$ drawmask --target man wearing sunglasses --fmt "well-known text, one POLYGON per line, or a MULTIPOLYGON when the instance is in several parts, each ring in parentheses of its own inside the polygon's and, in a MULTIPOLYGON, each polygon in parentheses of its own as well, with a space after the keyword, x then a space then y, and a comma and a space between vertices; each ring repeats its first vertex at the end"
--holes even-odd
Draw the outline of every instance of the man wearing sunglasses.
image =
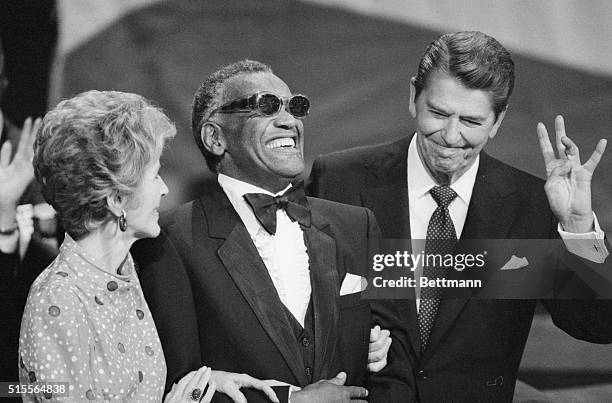
MULTIPOLYGON (((383 365, 390 342, 385 331, 373 330, 371 350, 379 351, 368 357, 371 318, 369 305, 360 295, 368 248, 378 237, 378 227, 371 212, 365 209, 306 197, 300 184, 293 182, 304 170, 303 147, 304 126, 301 119, 307 116, 310 104, 305 96, 292 94, 287 85, 262 63, 246 60, 224 67, 207 78, 195 94, 192 120, 194 137, 210 169, 218 174, 218 183, 206 189, 200 199, 180 207, 161 219, 162 233, 159 238, 140 244, 134 254, 142 268, 141 282, 158 329, 168 367, 168 386, 188 372, 206 365, 216 370, 245 373, 260 379, 271 379, 293 386, 290 399, 292 403, 360 400, 366 398, 367 392, 363 387, 367 378, 368 359, 383 365)), ((289 386, 275 388, 279 400, 287 402, 289 386)), ((242 389, 250 402, 263 398, 254 390, 242 389)))
POLYGON ((584 166, 580 161, 577 146, 566 136, 562 117, 555 120, 557 159, 543 123, 537 129, 548 178, 546 183, 491 157, 482 150, 488 140, 494 137, 504 118, 514 82, 514 65, 509 53, 496 39, 479 32, 457 32, 440 36, 427 47, 416 74, 410 81, 410 113, 415 120, 416 132, 392 143, 349 150, 318 158, 313 165, 309 190, 316 196, 370 208, 376 215, 384 238, 425 240, 425 253, 451 253, 462 250, 469 240, 503 240, 485 259, 483 268, 447 270, 435 265, 415 267, 414 276, 420 286, 420 278, 468 278, 478 269, 491 284, 499 284, 489 299, 478 298, 478 290, 462 289, 454 294, 448 289, 413 286, 407 299, 389 303, 387 316, 394 340, 389 356, 390 365, 378 374, 387 385, 371 387, 372 400, 388 402, 473 402, 477 401, 512 402, 517 373, 538 298, 550 313, 556 325, 576 338, 598 343, 612 343, 612 300, 594 300, 600 296, 610 298, 610 267, 601 267, 609 252, 591 209, 590 180, 605 148, 605 140, 601 140, 584 166), (531 299, 520 299, 521 292, 536 285, 531 279, 547 270, 552 273, 545 283, 555 295, 566 299, 550 299, 536 287, 531 299), (545 254, 543 250, 510 249, 523 238, 526 245, 545 245, 541 240, 557 239, 561 236, 564 240, 555 244, 554 254, 545 254), (598 271, 603 281, 586 283, 598 271), (570 300, 576 295, 585 300, 570 300))

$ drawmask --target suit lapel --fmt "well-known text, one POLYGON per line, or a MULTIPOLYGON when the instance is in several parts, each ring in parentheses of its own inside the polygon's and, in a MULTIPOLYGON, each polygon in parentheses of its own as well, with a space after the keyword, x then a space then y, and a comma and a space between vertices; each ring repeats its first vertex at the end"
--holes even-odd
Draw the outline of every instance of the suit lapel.
POLYGON ((410 239, 410 230, 407 181, 407 151, 412 135, 389 145, 383 152, 377 155, 373 155, 364 164, 371 175, 366 179, 366 185, 361 192, 362 205, 373 211, 380 226, 383 231, 382 239, 410 239))
MULTIPOLYGON (((378 155, 374 155, 364 163, 371 175, 367 180, 367 184, 361 193, 362 205, 373 211, 380 226, 383 231, 382 239, 411 239, 411 234, 407 182, 407 150, 414 134, 388 145, 387 149, 378 155)), ((414 289, 410 288, 406 291, 409 293, 408 297, 413 303, 407 304, 406 318, 408 322, 406 327, 413 349, 414 354, 418 356, 420 343, 419 338, 416 305, 414 301, 414 289)))
MULTIPOLYGON (((501 165, 482 151, 478 172, 463 231, 457 249, 461 250, 465 246, 462 240, 487 239, 502 239, 506 238, 518 213, 519 201, 514 196, 516 189, 507 174, 498 169, 501 165)), ((432 354, 448 333, 459 315, 472 295, 472 290, 468 288, 454 290, 453 298, 445 298, 441 301, 436 320, 423 359, 427 360, 432 354)), ((453 272, 451 278, 464 278, 462 273, 453 272)))
POLYGON ((311 281, 315 340, 315 361, 313 379, 330 376, 327 365, 334 360, 336 342, 338 337, 339 299, 339 289, 340 283, 336 263, 336 243, 334 239, 325 233, 324 229, 329 225, 313 210, 313 226, 303 229, 309 257, 309 265, 311 281))
POLYGON ((516 197, 517 189, 510 176, 501 168, 501 164, 482 151, 479 169, 461 239, 506 239, 512 224, 516 220, 520 200, 516 197))
POLYGON ((303 369, 304 365, 292 329, 284 312, 282 303, 265 266, 245 227, 220 187, 216 185, 209 195, 201 199, 208 223, 209 237, 225 239, 217 251, 219 257, 237 287, 255 314, 261 325, 282 355, 293 374, 302 387, 308 383, 303 369))

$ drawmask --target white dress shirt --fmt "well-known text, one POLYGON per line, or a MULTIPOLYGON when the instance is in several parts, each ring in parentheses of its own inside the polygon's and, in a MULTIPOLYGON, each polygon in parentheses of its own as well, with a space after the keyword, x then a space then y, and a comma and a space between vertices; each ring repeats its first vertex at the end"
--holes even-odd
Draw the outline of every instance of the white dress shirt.
MULTIPOLYGON (((428 191, 437 184, 426 169, 418 154, 415 133, 408 148, 407 159, 407 176, 410 226, 411 232, 411 242, 413 253, 419 253, 425 250, 425 241, 430 218, 437 207, 437 203, 428 191)), ((450 186, 458 195, 449 205, 449 211, 458 239, 460 238, 463 230, 479 166, 479 155, 471 167, 450 186)), ((582 234, 569 233, 562 230, 560 224, 557 229, 563 241, 579 239, 589 241, 585 243, 566 242, 567 249, 572 253, 589 260, 600 263, 604 261, 608 254, 604 241, 604 235, 595 216, 595 231, 582 234)), ((414 272, 416 283, 415 295, 418 312, 420 304, 420 294, 419 279, 422 275, 423 269, 420 260, 414 272)))
POLYGON ((298 222, 292 221, 282 209, 276 210, 277 226, 275 235, 270 235, 258 221, 250 206, 242 196, 248 193, 262 193, 274 196, 280 195, 291 186, 276 194, 220 173, 217 180, 244 224, 265 265, 282 302, 300 324, 304 326, 305 315, 310 301, 311 291, 309 260, 303 234, 298 222))

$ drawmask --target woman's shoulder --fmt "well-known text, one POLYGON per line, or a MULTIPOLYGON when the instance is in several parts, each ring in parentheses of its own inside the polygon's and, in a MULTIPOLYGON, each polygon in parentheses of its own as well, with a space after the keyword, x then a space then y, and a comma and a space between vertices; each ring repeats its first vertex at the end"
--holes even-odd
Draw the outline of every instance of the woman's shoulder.
POLYGON ((76 281, 76 275, 60 260, 57 259, 39 275, 32 285, 28 299, 27 307, 32 307, 60 303, 65 306, 72 305, 79 302, 78 291, 78 287, 76 281))

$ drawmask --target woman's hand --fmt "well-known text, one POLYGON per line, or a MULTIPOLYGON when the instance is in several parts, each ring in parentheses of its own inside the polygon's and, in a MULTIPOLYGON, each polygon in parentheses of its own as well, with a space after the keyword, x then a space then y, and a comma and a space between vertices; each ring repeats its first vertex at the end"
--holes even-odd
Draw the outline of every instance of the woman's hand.
POLYGON ((171 390, 164 400, 165 403, 194 402, 210 403, 216 388, 214 380, 209 383, 211 376, 211 368, 204 366, 199 369, 199 370, 191 372, 183 377, 179 382, 174 384, 171 390), (208 389, 202 397, 203 390, 206 389, 208 383, 208 389))
POLYGON ((217 386, 217 390, 227 395, 236 403, 247 403, 247 400, 243 393, 240 392, 240 388, 244 387, 257 389, 264 392, 272 402, 278 403, 279 401, 273 389, 263 381, 252 377, 246 374, 241 374, 214 370, 213 369, 211 379, 217 386))

